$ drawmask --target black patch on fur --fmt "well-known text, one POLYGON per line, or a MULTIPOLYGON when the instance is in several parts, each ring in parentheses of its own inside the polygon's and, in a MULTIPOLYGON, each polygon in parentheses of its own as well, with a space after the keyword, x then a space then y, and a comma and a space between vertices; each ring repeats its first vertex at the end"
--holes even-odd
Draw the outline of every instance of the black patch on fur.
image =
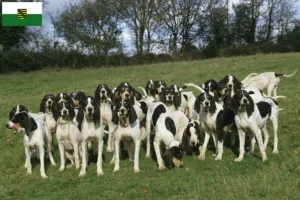
POLYGON ((76 117, 76 121, 77 121, 79 125, 78 124, 78 128, 81 132, 81 126, 84 116, 84 114, 82 108, 78 108, 78 111, 76 117))
POLYGON ((23 112, 16 114, 12 119, 11 121, 15 124, 21 124, 19 125, 25 129, 25 134, 28 135, 30 134, 28 133, 35 131, 38 127, 36 123, 33 118, 29 117, 28 113, 23 112))
POLYGON ((258 108, 260 114, 262 118, 265 118, 269 113, 270 115, 271 109, 271 105, 269 103, 262 101, 260 102, 259 102, 256 104, 258 108))
POLYGON ((201 105, 200 96, 198 96, 195 101, 194 108, 194 109, 198 114, 200 111, 201 105))
POLYGON ((129 112, 129 123, 132 124, 138 119, 137 115, 134 108, 133 107, 132 105, 129 112))
POLYGON ((278 106, 278 103, 275 99, 271 98, 270 99, 278 106))
POLYGON ((166 113, 166 109, 164 105, 160 104, 162 105, 158 105, 155 109, 152 116, 152 122, 155 127, 156 125, 156 123, 159 117, 162 113, 166 113))
POLYGON ((165 161, 165 165, 166 163, 167 168, 171 169, 175 167, 175 166, 172 160, 173 158, 174 157, 179 160, 182 160, 183 154, 183 153, 179 147, 172 147, 166 151, 163 157, 165 161))
POLYGON ((174 122, 170 117, 166 117, 165 122, 166 129, 170 131, 173 135, 174 137, 176 134, 176 127, 174 122))
POLYGON ((202 89, 206 90, 204 91, 208 93, 211 92, 215 92, 213 91, 217 90, 218 84, 215 80, 211 79, 209 80, 207 80, 204 84, 204 88, 202 89), (210 86, 209 88, 209 84, 210 82, 210 86))
POLYGON ((275 76, 276 78, 284 75, 284 74, 275 73, 275 76))
POLYGON ((251 95, 252 94, 256 94, 252 91, 249 91, 248 94, 251 95))
POLYGON ((183 98, 184 97, 187 102, 188 100, 188 98, 186 94, 183 94, 183 98))
POLYGON ((254 104, 253 100, 248 93, 246 96, 249 101, 249 104, 246 108, 247 113, 248 117, 250 117, 254 111, 254 104))
POLYGON ((181 93, 176 93, 178 94, 175 94, 173 98, 174 102, 174 105, 176 110, 180 107, 181 103, 181 93))
POLYGON ((119 118, 116 107, 114 110, 113 108, 113 112, 112 115, 113 113, 112 118, 112 122, 116 125, 118 125, 119 118))
POLYGON ((147 108, 147 103, 143 101, 141 101, 139 102, 141 106, 140 107, 143 113, 146 114, 147 112, 148 106, 147 108))
POLYGON ((24 112, 28 113, 28 109, 24 106, 20 104, 16 106, 12 108, 12 109, 9 114, 9 120, 11 120, 13 118, 17 111, 17 107, 19 106, 19 112, 24 112))

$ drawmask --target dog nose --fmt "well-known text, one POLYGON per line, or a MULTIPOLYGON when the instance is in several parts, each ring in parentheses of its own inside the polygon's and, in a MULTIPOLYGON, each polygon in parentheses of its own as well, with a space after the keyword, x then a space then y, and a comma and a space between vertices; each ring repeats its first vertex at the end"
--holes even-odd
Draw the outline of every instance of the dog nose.
POLYGON ((125 109, 120 109, 120 113, 121 111, 122 115, 125 111, 125 109))
POLYGON ((100 92, 103 94, 105 94, 105 91, 103 90, 100 92))
POLYGON ((246 103, 249 101, 247 99, 243 99, 243 102, 246 103))
POLYGON ((128 99, 129 95, 128 93, 124 95, 126 96, 124 97, 127 97, 128 99))
POLYGON ((207 107, 209 104, 209 102, 206 101, 205 104, 207 107))
POLYGON ((183 168, 183 164, 180 164, 180 168, 183 168))
POLYGON ((232 84, 228 84, 228 87, 231 88, 232 88, 232 84))
POLYGON ((88 109, 89 112, 92 112, 92 108, 90 106, 88 109))
POLYGON ((50 101, 48 101, 48 103, 50 106, 52 102, 50 101))
POLYGON ((67 110, 65 110, 64 109, 63 114, 67 114, 67 110))
POLYGON ((191 143, 194 147, 195 144, 195 141, 191 141, 191 143))

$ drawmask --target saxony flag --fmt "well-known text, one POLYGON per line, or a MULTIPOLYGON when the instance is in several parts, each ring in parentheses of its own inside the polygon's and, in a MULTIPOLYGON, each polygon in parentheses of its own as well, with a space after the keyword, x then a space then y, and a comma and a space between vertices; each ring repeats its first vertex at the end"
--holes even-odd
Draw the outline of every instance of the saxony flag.
POLYGON ((42 26, 42 2, 2 2, 2 26, 42 26))

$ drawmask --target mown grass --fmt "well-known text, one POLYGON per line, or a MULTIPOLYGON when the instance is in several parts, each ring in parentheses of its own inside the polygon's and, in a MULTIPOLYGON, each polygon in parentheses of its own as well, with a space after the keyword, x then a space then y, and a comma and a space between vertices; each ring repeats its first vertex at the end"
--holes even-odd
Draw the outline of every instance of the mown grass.
MULTIPOLYGON (((97 85, 101 83, 106 83, 112 88, 124 81, 129 81, 134 87, 144 86, 149 79, 163 79, 169 84, 175 83, 181 85, 187 82, 201 83, 210 78, 219 80, 227 74, 235 74, 240 80, 250 73, 272 71, 289 74, 296 69, 300 69, 300 54, 296 53, 282 54, 258 55, 247 57, 221 58, 208 60, 117 68, 90 68, 78 70, 62 69, 51 69, 27 73, 16 73, 0 76, 0 181, 0 199, 289 199, 299 199, 300 179, 300 139, 299 135, 300 115, 300 87, 299 72, 293 78, 282 78, 279 85, 278 94, 287 96, 289 98, 279 100, 280 107, 284 109, 279 115, 279 155, 271 154, 273 140, 271 127, 269 128, 271 139, 267 151, 268 161, 262 163, 257 147, 254 156, 248 156, 240 163, 234 163, 233 160, 236 156, 229 148, 225 148, 225 152, 222 161, 214 161, 213 151, 207 151, 206 161, 200 161, 194 156, 184 156, 185 168, 159 171, 154 159, 144 159, 145 149, 141 147, 140 158, 140 173, 133 173, 133 163, 128 160, 120 160, 120 172, 112 173, 113 165, 109 164, 111 153, 105 153, 104 176, 96 177, 96 162, 89 163, 87 175, 82 178, 78 177, 79 172, 73 168, 67 169, 63 172, 58 172, 58 167, 52 167, 47 159, 46 172, 49 177, 46 181, 40 177, 38 161, 33 157, 34 168, 32 176, 26 176, 26 170, 24 164, 25 159, 22 135, 15 135, 4 127, 10 109, 17 104, 23 104, 32 112, 38 112, 40 102, 44 94, 49 93, 68 92, 81 90, 92 96, 97 85)), ((56 145, 55 160, 59 165, 59 156, 56 145)))

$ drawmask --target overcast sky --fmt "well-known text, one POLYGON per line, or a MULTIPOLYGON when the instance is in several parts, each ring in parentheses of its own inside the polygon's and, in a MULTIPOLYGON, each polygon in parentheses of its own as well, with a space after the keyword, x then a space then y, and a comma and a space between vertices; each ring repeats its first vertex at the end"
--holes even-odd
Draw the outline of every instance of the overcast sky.
MULTIPOLYGON (((46 13, 44 14, 43 15, 43 31, 50 34, 53 34, 53 26, 50 21, 48 14, 49 13, 53 14, 55 15, 58 10, 62 10, 63 8, 63 7, 68 0, 49 0, 49 4, 43 9, 43 13, 46 13)), ((132 44, 131 39, 132 39, 128 30, 126 30, 122 32, 123 35, 125 46, 132 46, 129 44, 132 44)), ((300 0, 297 0, 297 2, 295 6, 298 11, 298 17, 300 17, 300 0)), ((232 2, 230 3, 235 3, 239 1, 240 0, 229 0, 232 2)), ((129 50, 128 48, 127 50, 129 50)))

